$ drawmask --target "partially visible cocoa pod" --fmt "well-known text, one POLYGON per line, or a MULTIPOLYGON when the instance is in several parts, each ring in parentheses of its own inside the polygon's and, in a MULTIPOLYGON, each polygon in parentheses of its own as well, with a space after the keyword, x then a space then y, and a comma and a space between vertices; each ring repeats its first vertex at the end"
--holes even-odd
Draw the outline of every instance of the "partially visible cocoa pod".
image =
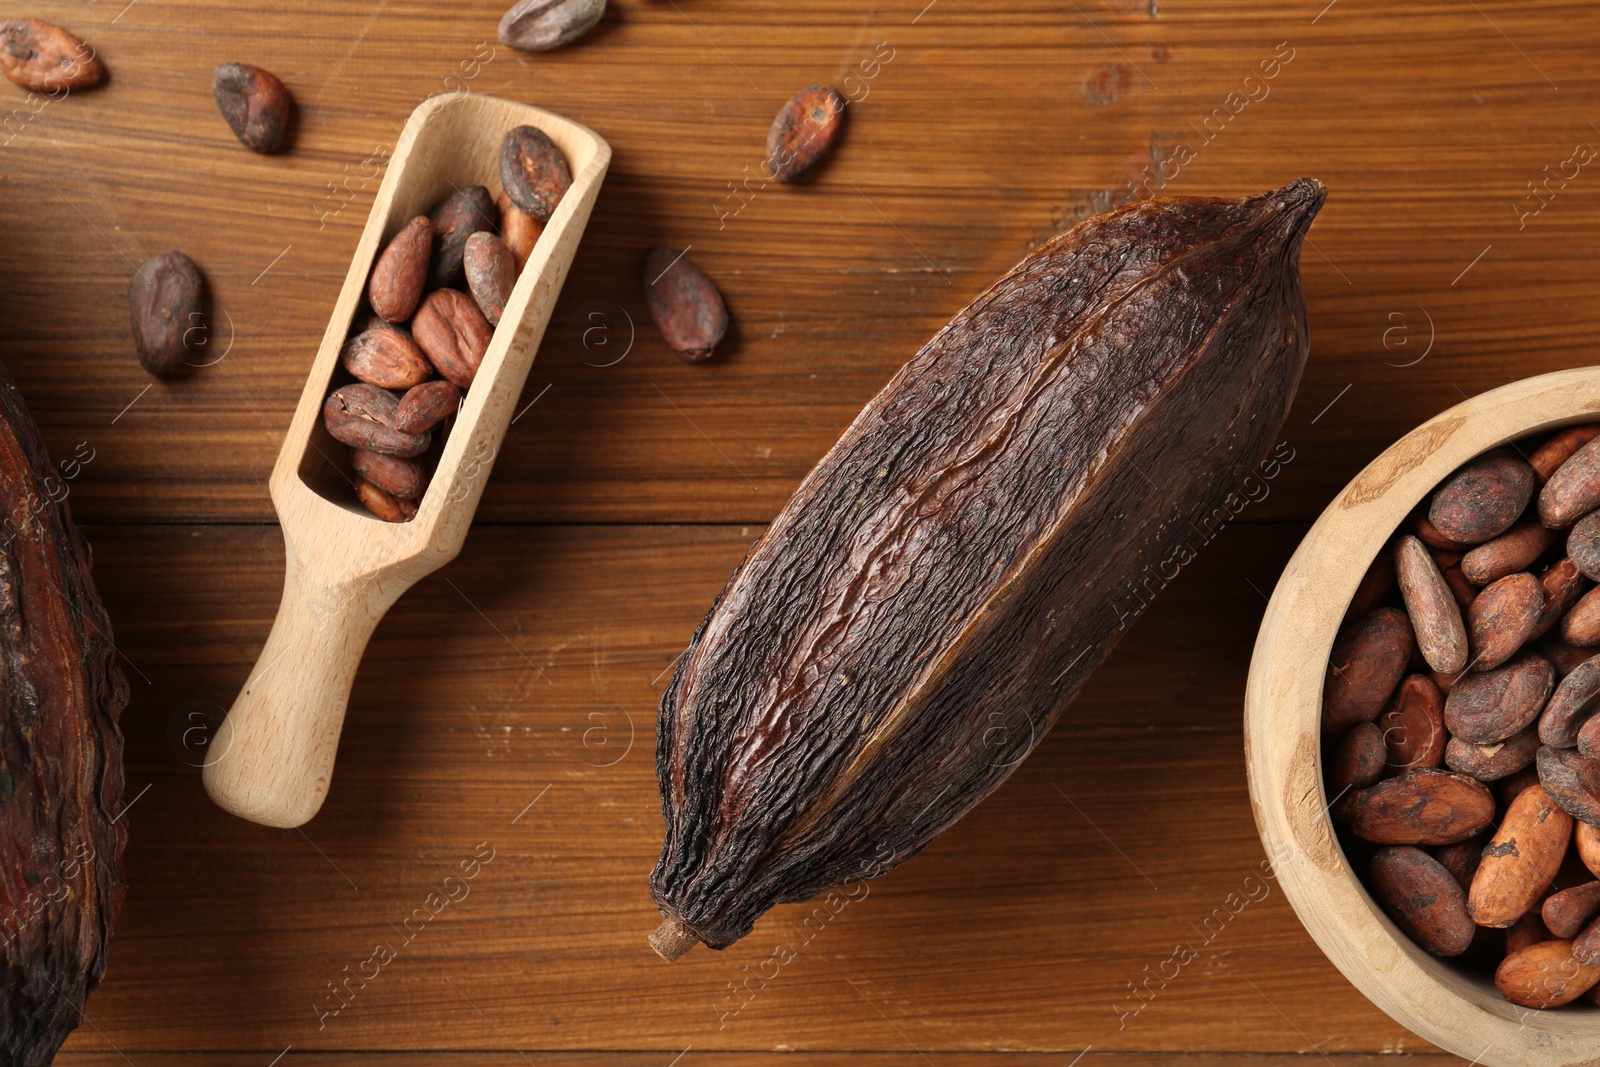
POLYGON ((1443 721, 1443 700, 1436 685, 1426 676, 1414 673, 1401 683, 1376 720, 1386 751, 1386 766, 1392 770, 1402 771, 1420 767, 1437 767, 1443 764, 1447 739, 1443 721))
POLYGON ((1573 952, 1574 941, 1552 940, 1528 946, 1506 957, 1496 970, 1495 984, 1501 995, 1514 1004, 1541 1009, 1558 1007, 1572 1002, 1600 982, 1600 967, 1579 963, 1573 952))
POLYGON ((1583 446, 1553 473, 1540 492, 1538 499, 1538 510, 1541 521, 1546 525, 1556 529, 1568 527, 1590 512, 1600 508, 1600 440, 1593 440, 1583 446))
POLYGON ((493 230, 497 217, 493 199, 484 186, 472 185, 457 189, 435 206, 429 215, 433 230, 433 244, 428 270, 426 287, 430 289, 459 287, 464 281, 462 265, 466 241, 473 233, 493 230))
POLYGON ((0 23, 0 69, 13 83, 32 91, 51 94, 90 87, 98 83, 104 75, 104 69, 93 49, 67 30, 35 18, 13 18, 0 23))
POLYGON ((1584 757, 1579 750, 1540 746, 1536 759, 1540 781, 1551 798, 1576 819, 1594 825, 1600 825, 1600 760, 1584 757))
POLYGON ((1567 428, 1554 434, 1529 456, 1529 464, 1533 467, 1541 485, 1548 481, 1555 471, 1576 453, 1580 448, 1600 435, 1600 424, 1586 424, 1567 428))
POLYGON ((130 290, 133 335, 138 358, 147 371, 159 378, 167 378, 178 372, 187 359, 191 331, 203 328, 204 280, 198 268, 184 253, 174 251, 151 257, 135 273, 130 290))
POLYGON ((1544 924, 1541 911, 1532 909, 1505 931, 1505 951, 1507 955, 1512 955, 1531 945, 1554 940, 1554 936, 1544 924))
POLYGON ((411 325, 413 338, 443 377, 462 390, 470 387, 492 338, 493 331, 476 304, 468 294, 455 289, 438 289, 428 294, 421 303, 411 325))
POLYGON ((1599 879, 1600 877, 1600 827, 1581 820, 1575 824, 1574 839, 1575 849, 1584 866, 1599 879))
POLYGON ((377 315, 391 323, 403 322, 413 315, 422 296, 428 276, 434 238, 433 223, 427 216, 417 216, 400 229, 390 240, 376 260, 368 283, 368 300, 377 315))
POLYGON ((1584 576, 1592 580, 1600 580, 1600 510, 1582 518, 1570 530, 1567 541, 1567 556, 1584 576))
POLYGON ((710 280, 683 254, 658 246, 646 258, 643 276, 645 300, 655 325, 669 347, 691 363, 710 359, 716 344, 723 339, 729 324, 728 312, 720 293, 710 280))
POLYGON ((1545 898, 1540 911, 1544 923, 1555 937, 1565 939, 1577 937, 1600 909, 1600 879, 1558 891, 1545 898))
POLYGON ((1415 645, 1411 626, 1404 612, 1396 608, 1384 607, 1373 611, 1340 634, 1333 646, 1323 692, 1323 731, 1330 740, 1335 740, 1357 723, 1372 721, 1382 711, 1405 671, 1415 645))
POLYGON ((1352 789, 1362 789, 1378 780, 1384 769, 1386 752, 1383 734, 1375 723, 1363 723, 1350 730, 1339 743, 1330 761, 1327 773, 1328 789, 1337 797, 1352 789))
POLYGON ((416 505, 410 501, 400 500, 367 481, 359 481, 357 485, 357 494, 364 506, 377 517, 386 522, 401 523, 410 521, 417 513, 416 505))
POLYGON ((215 68, 213 79, 214 98, 225 120, 240 142, 255 152, 266 154, 277 152, 282 146, 291 121, 292 99, 283 83, 271 72, 247 64, 225 63, 215 68))
POLYGON ((1555 688, 1539 718, 1539 734, 1543 743, 1558 748, 1568 748, 1577 746, 1579 731, 1600 707, 1600 655, 1583 662, 1566 675, 1555 688))
POLYGON ((1393 547, 1392 543, 1380 550, 1364 574, 1341 623, 1341 628, 1362 617, 1378 607, 1395 587, 1393 547))
POLYGON ((496 196, 496 204, 499 214, 500 234, 513 254, 518 275, 526 264, 537 241, 544 229, 544 224, 511 202, 510 198, 503 191, 496 196))
POLYGON ((1423 948, 1436 956, 1447 957, 1461 955, 1469 947, 1474 935, 1474 924, 1467 914, 1463 889, 1447 868, 1424 851, 1410 846, 1393 846, 1378 849, 1368 866, 1373 892, 1385 912, 1423 948))
POLYGON ((1477 925, 1498 928, 1508 927, 1540 901, 1555 876, 1571 841, 1573 820, 1541 787, 1531 788, 1518 795, 1512 802, 1484 853, 1468 894, 1467 911, 1477 925))
POLYGON ((1423 657, 1434 670, 1447 673, 1459 671, 1467 665, 1469 645, 1460 610, 1436 563, 1418 538, 1407 534, 1399 539, 1395 553, 1395 566, 1398 583, 1415 634, 1417 646, 1423 657))
POLYGON ((323 405, 324 424, 332 437, 345 445, 362 450, 409 458, 419 455, 426 450, 431 441, 430 434, 407 434, 396 429, 398 399, 391 392, 369 384, 357 382, 335 389, 323 405))
POLYGON ((1464 892, 1469 887, 1481 858, 1482 849, 1488 842, 1488 834, 1482 833, 1468 839, 1448 845, 1436 846, 1433 851, 1434 858, 1449 872, 1464 892))
POLYGON ((1454 843, 1476 835, 1492 824, 1496 805, 1488 789, 1480 782, 1466 776, 1442 770, 1416 769, 1397 777, 1383 780, 1355 794, 1349 810, 1352 831, 1358 836, 1376 844, 1440 845, 1454 843))
POLYGON ((426 477, 420 464, 410 459, 353 448, 349 450, 352 467, 358 477, 398 500, 414 500, 421 497, 426 488, 426 477))
POLYGON ((1519 522, 1505 533, 1471 549, 1463 555, 1460 565, 1463 575, 1476 586, 1485 586, 1501 578, 1529 568, 1556 540, 1557 534, 1534 518, 1519 522))
POLYGON ((405 393, 399 401, 395 427, 405 433, 421 433, 431 429, 458 409, 462 396, 461 391, 448 381, 435 380, 419 384, 405 393))
POLYGON ((792 183, 817 164, 833 146, 843 125, 846 100, 832 87, 822 83, 803 88, 780 108, 769 130, 766 148, 768 169, 779 182, 792 183))
POLYGON ((1552 630, 1558 622, 1563 622, 1563 618, 1578 604, 1584 592, 1587 582, 1570 559, 1563 558, 1551 564, 1539 578, 1545 599, 1533 635, 1535 639, 1552 630))
POLYGON ((573 181, 566 157, 548 135, 536 127, 524 125, 514 128, 505 135, 500 148, 500 175, 504 191, 514 204, 541 222, 547 222, 573 181))
POLYGON ((551 50, 569 44, 589 32, 600 20, 606 9, 606 0, 520 0, 505 13, 498 27, 498 38, 503 43, 518 50, 534 52, 551 50))
POLYGON ((387 325, 363 332, 347 341, 341 351, 341 365, 358 380, 387 389, 407 390, 431 377, 432 367, 417 344, 405 333, 387 325))
POLYGON ((464 251, 463 266, 469 290, 490 325, 497 325, 516 280, 517 270, 513 255, 506 243, 493 233, 479 232, 469 237, 464 251))
POLYGON ((1449 476, 1432 494, 1428 512, 1429 521, 1446 537, 1458 542, 1475 545, 1496 537, 1510 529, 1532 498, 1535 486, 1535 475, 1528 463, 1507 449, 1494 449, 1469 461, 1449 476))
POLYGON ((1483 589, 1469 609, 1469 643, 1472 651, 1473 669, 1481 671, 1494 669, 1506 663, 1533 635, 1545 604, 1544 590, 1537 578, 1525 571, 1498 579, 1483 589))
POLYGON ((1537 725, 1531 724, 1505 740, 1486 745, 1478 745, 1455 737, 1450 740, 1446 748, 1445 763, 1450 769, 1484 782, 1490 782, 1505 778, 1533 765, 1540 740, 1537 725))
POLYGON ((1505 665, 1494 670, 1468 674, 1455 685, 1446 700, 1443 716, 1447 729, 1455 736, 1477 744, 1489 744, 1502 740, 1523 729, 1538 717, 1554 686, 1554 669, 1541 656, 1525 651, 1505 665))

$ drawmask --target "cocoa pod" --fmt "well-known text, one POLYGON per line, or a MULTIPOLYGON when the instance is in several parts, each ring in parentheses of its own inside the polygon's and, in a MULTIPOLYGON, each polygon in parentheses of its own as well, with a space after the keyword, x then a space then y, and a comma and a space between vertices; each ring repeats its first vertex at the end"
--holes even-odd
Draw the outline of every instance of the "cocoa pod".
POLYGON ((843 125, 845 99, 829 85, 816 84, 803 88, 780 108, 769 130, 766 147, 768 171, 780 182, 793 183, 818 163, 832 147, 843 125))
POLYGON ((1447 729, 1455 736, 1476 744, 1492 744, 1520 731, 1538 717, 1554 686, 1554 671, 1548 662, 1532 652, 1525 652, 1500 668, 1466 675, 1453 687, 1445 702, 1444 719, 1447 729))
POLYGON ((1494 449, 1469 461, 1449 476, 1432 494, 1427 517, 1440 533, 1456 542, 1476 545, 1494 538, 1507 531, 1523 513, 1534 492, 1535 474, 1527 462, 1507 449, 1494 449))
POLYGON ((1569 559, 1563 558, 1550 565, 1539 578, 1545 599, 1533 636, 1537 638, 1550 631, 1559 622, 1563 622, 1564 617, 1578 604, 1588 582, 1569 559))
POLYGON ((1568 748, 1577 746, 1579 731, 1600 707, 1596 702, 1600 697, 1600 655, 1585 661, 1564 677, 1556 687, 1539 719, 1539 735, 1544 744, 1559 748, 1568 748))
POLYGON ((1600 879, 1600 827, 1581 820, 1575 824, 1574 837, 1575 850, 1585 868, 1600 879))
POLYGON ((426 488, 426 477, 421 466, 413 460, 353 448, 349 450, 352 468, 359 478, 398 500, 415 500, 421 497, 426 488))
POLYGON ((1469 643, 1472 650, 1472 668, 1480 671, 1491 670, 1504 664, 1533 636, 1545 604, 1544 590, 1538 579, 1528 572, 1520 572, 1494 581, 1481 592, 1469 608, 1469 643))
POLYGON ((1472 603, 1476 598, 1478 591, 1463 574, 1459 566, 1453 566, 1446 569, 1442 572, 1443 578, 1453 597, 1459 609, 1464 613, 1469 610, 1472 603))
POLYGON ((1586 424, 1566 428, 1554 434, 1529 456, 1528 461, 1533 468, 1541 485, 1548 481, 1555 471, 1576 453, 1583 446, 1600 435, 1600 424, 1586 424))
POLYGON ((389 323, 404 322, 414 314, 427 282, 434 238, 433 223, 427 216, 417 216, 401 228, 390 240, 376 260, 368 284, 368 300, 376 314, 389 323))
POLYGON ((1577 937, 1600 909, 1600 881, 1590 881, 1580 885, 1557 891, 1544 899, 1541 909, 1541 917, 1547 928, 1556 938, 1567 939, 1577 937))
POLYGON ((1554 940, 1554 936, 1545 925, 1540 910, 1531 910, 1505 931, 1505 953, 1511 955, 1531 945, 1554 940))
POLYGON ((1507 739, 1487 745, 1477 745, 1459 738, 1452 738, 1446 747, 1445 765, 1454 771, 1468 775, 1480 781, 1490 782, 1505 778, 1532 765, 1541 742, 1537 726, 1531 724, 1507 739))
POLYGON ((723 339, 729 324, 728 312, 720 293, 711 281, 683 254, 658 246, 646 258, 643 275, 645 300, 654 324, 669 347, 690 363, 711 359, 715 345, 723 339))
POLYGON ((398 523, 409 522, 418 511, 414 502, 398 499, 368 481, 359 481, 356 487, 358 497, 371 513, 385 522, 398 523))
POLYGON ((1536 757, 1539 777, 1543 787, 1552 799, 1574 818, 1590 824, 1600 825, 1600 760, 1583 756, 1579 750, 1541 746, 1536 757))
POLYGON ((359 382, 343 386, 333 391, 324 403, 323 414, 325 427, 334 439, 353 448, 408 458, 422 454, 431 442, 431 434, 408 434, 396 429, 398 400, 393 393, 375 386, 359 382))
POLYGON ((1554 472, 1539 493, 1538 510, 1541 521, 1551 528, 1560 529, 1570 526, 1585 515, 1600 507, 1600 440, 1593 440, 1583 446, 1554 472))
MULTIPOLYGON (((1482 848, 1488 843, 1488 834, 1481 834, 1449 845, 1436 846, 1433 851, 1434 858, 1450 873, 1464 893, 1469 886, 1481 859, 1482 848)), ((1464 895, 1462 899, 1464 914, 1464 895)))
POLYGON ((1329 763, 1327 774, 1328 790, 1337 797, 1352 789, 1362 789, 1378 780, 1384 769, 1386 752, 1383 733, 1375 723, 1363 723, 1350 730, 1340 741, 1329 763))
POLYGON ((429 215, 433 231, 433 242, 428 271, 426 289, 457 288, 464 282, 463 259, 466 241, 473 233, 493 230, 497 216, 493 199, 486 188, 475 184, 457 189, 433 208, 429 215))
POLYGON ((1488 789, 1475 779, 1448 771, 1419 768, 1380 782, 1354 794, 1349 811, 1351 829, 1358 837, 1376 844, 1442 845, 1454 843, 1474 836, 1492 824, 1496 805, 1488 789))
POLYGON ((1446 957, 1461 955, 1470 947, 1475 932, 1473 923, 1467 914, 1463 889, 1447 868, 1422 850, 1407 845, 1380 848, 1369 863, 1369 876, 1374 895, 1385 912, 1423 949, 1437 956, 1446 957))
POLYGON ((1422 675, 1411 675, 1403 681, 1376 720, 1386 751, 1386 766, 1392 770, 1403 771, 1418 767, 1439 767, 1444 761, 1447 738, 1443 721, 1443 702, 1439 690, 1430 679, 1422 675))
POLYGON ((1571 841, 1573 820, 1541 787, 1531 788, 1518 795, 1512 802, 1484 853, 1468 893, 1467 911, 1477 925, 1496 928, 1509 927, 1541 899, 1555 877, 1571 841))
POLYGON ((448 381, 435 380, 419 384, 405 393, 399 401, 396 419, 396 429, 406 433, 417 434, 431 429, 458 409, 462 396, 461 391, 448 381))
POLYGON ((1572 1002, 1600 982, 1600 967, 1580 963, 1573 952, 1574 941, 1551 940, 1530 945, 1505 958, 1495 972, 1495 985, 1505 999, 1521 1006, 1542 1009, 1558 1007, 1572 1002))
POLYGON ((198 267, 182 252, 168 252, 150 258, 135 272, 130 289, 132 328, 136 351, 141 364, 151 374, 159 378, 169 378, 182 368, 188 354, 191 331, 203 327, 204 281, 198 267))
POLYGON ((1567 540, 1567 556, 1583 575, 1590 580, 1600 580, 1600 512, 1592 512, 1581 519, 1572 527, 1567 540))
POLYGON ((548 135, 536 127, 524 125, 514 128, 506 134, 501 144, 499 172, 504 190, 512 203, 540 222, 547 222, 572 183, 572 176, 565 156, 548 135))
POLYGON ((1535 519, 1520 521, 1504 534, 1471 549, 1463 555, 1460 564, 1463 575, 1476 586, 1485 586, 1501 578, 1529 568, 1555 542, 1557 534, 1535 519))
MULTIPOLYGON (((663 697, 656 737, 666 837, 650 888, 666 920, 651 941, 666 957, 699 941, 721 948, 739 939, 776 901, 802 901, 831 886, 884 873, 922 849, 1010 775, 1143 608, 1131 581, 1186 547, 1193 530, 1173 516, 1212 514, 1272 446, 1304 362, 1306 331, 1296 263, 1301 236, 1326 195, 1319 183, 1307 180, 1243 202, 1181 197, 1142 201, 1091 219, 1044 244, 941 329, 867 405, 753 546, 687 648, 663 697), (997 746, 991 713, 1030 719, 997 746)), ((1486 821, 1494 806, 1482 784, 1460 779, 1483 796, 1486 821)))
POLYGON ((1421 540, 1407 534, 1399 539, 1395 553, 1395 565, 1398 584, 1415 634, 1417 647, 1429 666, 1438 671, 1448 673, 1461 671, 1468 663, 1468 639, 1460 610, 1439 569, 1421 540))
POLYGON ((35 18, 14 18, 0 22, 0 69, 11 82, 31 91, 53 94, 90 87, 98 83, 104 75, 104 68, 93 49, 67 30, 35 18))
POLYGON ((1341 628, 1366 615, 1381 605, 1395 587, 1393 545, 1386 545, 1375 557, 1362 578, 1341 623, 1341 628))
POLYGON ((1569 645, 1592 649, 1600 643, 1600 586, 1583 594, 1561 619, 1561 636, 1569 645))
POLYGON ((1404 611, 1387 607, 1377 609, 1340 634, 1333 645, 1324 687, 1322 729, 1327 738, 1336 739, 1353 726, 1376 718, 1390 698, 1405 671, 1415 647, 1412 629, 1404 611))
POLYGON ((0 939, 0 1063, 29 1067, 47 1064, 84 1016, 85 999, 99 984, 126 888, 122 864, 128 824, 124 811, 123 739, 117 722, 129 696, 110 625, 92 576, 90 547, 72 520, 60 474, 9 374, 0 367, 0 505, 6 537, 0 539, 0 732, 5 741, 0 773, 5 788, 0 810, 0 870, 6 871, 4 934, 0 939))
POLYGON ((463 391, 470 387, 492 338, 492 329, 472 298, 465 293, 455 289, 438 289, 428 294, 421 303, 411 324, 413 338, 442 376, 463 391))
POLYGON ((1537 643, 1535 650, 1552 664, 1558 677, 1563 677, 1583 662, 1596 654, 1594 649, 1574 646, 1556 635, 1548 635, 1537 643))
POLYGON ((464 251, 463 266, 469 290, 489 324, 497 325, 515 282, 517 272, 513 255, 507 245, 496 235, 485 231, 471 235, 464 251))
POLYGON ((236 63, 224 63, 215 68, 213 79, 214 98, 225 120, 240 142, 255 152, 269 154, 277 152, 282 146, 291 121, 292 99, 283 83, 271 72, 253 66, 236 63))
POLYGON ((499 24, 498 37, 501 42, 518 50, 534 52, 551 50, 569 44, 589 32, 600 20, 606 9, 606 0, 520 0, 505 13, 499 24))
POLYGON ((1429 520, 1425 512, 1418 512, 1412 515, 1411 526, 1414 535, 1433 550, 1464 552, 1475 546, 1469 543, 1453 540, 1438 530, 1429 520))
POLYGON ((432 367, 421 350, 408 335, 391 327, 385 326, 366 331, 348 340, 341 351, 341 365, 358 380, 387 389, 406 390, 428 379, 432 373, 432 367))
POLYGON ((503 191, 496 196, 495 202, 499 213, 500 233, 513 255, 518 275, 526 264, 537 241, 544 229, 544 224, 512 203, 503 191))

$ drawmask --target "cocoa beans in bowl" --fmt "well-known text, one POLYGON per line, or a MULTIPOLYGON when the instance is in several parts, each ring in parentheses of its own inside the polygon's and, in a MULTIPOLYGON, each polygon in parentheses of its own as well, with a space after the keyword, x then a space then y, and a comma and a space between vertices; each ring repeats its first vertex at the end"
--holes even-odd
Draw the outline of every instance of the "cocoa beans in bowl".
POLYGON ((1250 668, 1245 714, 1246 765, 1258 828, 1286 895, 1324 954, 1373 1002, 1425 1039, 1484 1065, 1591 1064, 1600 1045, 1600 1012, 1587 997, 1600 983, 1583 941, 1600 905, 1594 864, 1600 864, 1600 781, 1595 811, 1584 809, 1588 757, 1577 741, 1590 714, 1585 670, 1600 682, 1600 632, 1583 606, 1591 531, 1574 529, 1600 506, 1600 447, 1575 454, 1565 428, 1600 423, 1600 368, 1582 368, 1520 381, 1475 397, 1429 420, 1381 454, 1344 489, 1313 526, 1286 568, 1265 612, 1250 668), (1593 647, 1568 644, 1563 633, 1594 641, 1593 647))

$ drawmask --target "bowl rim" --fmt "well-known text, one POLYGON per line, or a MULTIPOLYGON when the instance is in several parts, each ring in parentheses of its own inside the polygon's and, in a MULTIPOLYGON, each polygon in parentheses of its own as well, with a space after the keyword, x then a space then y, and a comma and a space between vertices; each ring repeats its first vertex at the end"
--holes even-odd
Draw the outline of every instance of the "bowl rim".
POLYGON ((1276 877, 1297 916, 1330 961, 1372 1002, 1420 1037, 1477 1063, 1510 1067, 1567 1067, 1600 1064, 1600 1011, 1536 1011, 1505 1002, 1486 980, 1465 974, 1421 950, 1376 906, 1348 863, 1334 833, 1321 768, 1320 708, 1326 665, 1339 624, 1367 567, 1414 507, 1445 477, 1467 460, 1493 447, 1563 425, 1600 420, 1600 367, 1582 367, 1522 379, 1462 401, 1403 436, 1364 468, 1323 511, 1291 557, 1266 607, 1251 659, 1244 704, 1244 744, 1248 784, 1257 828, 1276 877))

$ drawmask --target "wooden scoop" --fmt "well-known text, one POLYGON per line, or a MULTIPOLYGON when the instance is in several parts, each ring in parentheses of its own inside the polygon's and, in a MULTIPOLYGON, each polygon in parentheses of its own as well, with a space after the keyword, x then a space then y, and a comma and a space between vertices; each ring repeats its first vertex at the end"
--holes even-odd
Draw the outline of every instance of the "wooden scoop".
POLYGON ((416 108, 400 136, 270 480, 270 493, 282 525, 287 557, 284 593, 274 626, 243 690, 210 745, 203 776, 207 792, 220 807, 254 822, 280 827, 301 826, 317 812, 326 796, 351 686, 368 639, 385 612, 412 584, 454 557, 460 548, 610 161, 609 144, 584 127, 536 107, 474 94, 434 97, 416 108), (377 252, 395 232, 457 188, 477 183, 498 192, 498 152, 505 133, 522 124, 538 127, 563 151, 575 178, 530 255, 443 447, 442 458, 412 522, 386 523, 367 512, 354 495, 343 446, 331 439, 320 413, 377 252))

